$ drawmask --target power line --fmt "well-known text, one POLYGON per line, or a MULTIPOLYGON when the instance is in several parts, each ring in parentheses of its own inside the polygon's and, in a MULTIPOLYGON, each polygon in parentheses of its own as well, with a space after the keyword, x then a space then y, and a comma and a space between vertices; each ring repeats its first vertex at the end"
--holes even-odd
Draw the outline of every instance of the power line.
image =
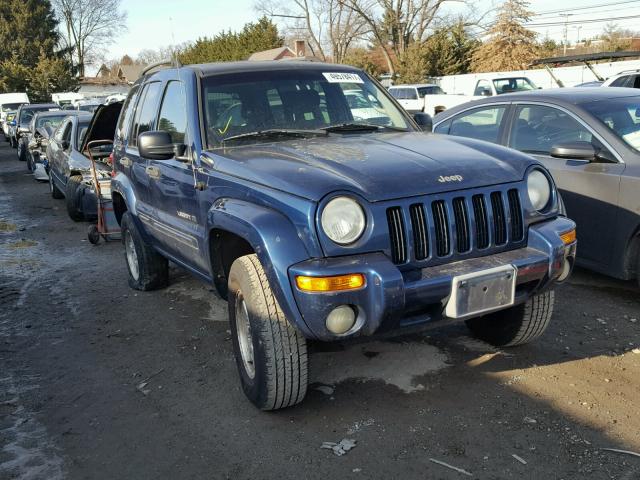
POLYGON ((638 3, 640 0, 624 0, 626 1, 611 2, 602 4, 598 4, 580 7, 575 7, 557 10, 553 10, 541 12, 536 12, 531 16, 540 16, 550 14, 558 13, 562 13, 570 11, 585 10, 601 7, 606 7, 627 4, 634 3, 638 3))
POLYGON ((594 23, 599 23, 638 18, 640 18, 640 15, 632 15, 628 16, 616 17, 611 17, 599 19, 587 19, 571 21, 564 21, 541 23, 526 23, 525 26, 530 27, 542 27, 546 26, 569 25, 575 24, 594 23))

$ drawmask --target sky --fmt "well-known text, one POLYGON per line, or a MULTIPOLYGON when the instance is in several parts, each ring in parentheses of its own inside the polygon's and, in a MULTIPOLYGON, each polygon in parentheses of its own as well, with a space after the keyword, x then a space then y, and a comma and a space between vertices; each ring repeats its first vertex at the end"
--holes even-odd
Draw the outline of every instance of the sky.
MULTIPOLYGON (((187 41, 192 41, 202 36, 212 36, 224 30, 240 30, 244 24, 256 20, 259 15, 253 8, 255 0, 123 0, 122 5, 128 16, 128 31, 120 36, 105 54, 106 58, 117 59, 126 54, 135 57, 141 50, 157 48, 187 41)), ((532 0, 529 8, 536 13, 543 13, 532 18, 532 23, 539 25, 531 28, 538 32, 542 37, 547 36, 556 40, 562 40, 564 28, 562 13, 566 12, 570 22, 580 22, 584 20, 629 16, 640 13, 640 1, 604 0, 532 0), (609 5, 585 9, 581 7, 609 4, 609 5), (560 25, 547 25, 556 23, 560 25)), ((570 42, 594 36, 602 31, 605 23, 577 23, 568 25, 567 35, 570 42)), ((496 5, 501 4, 500 0, 469 0, 468 4, 473 6, 474 11, 485 11, 494 10, 496 5)), ((614 21, 620 27, 637 29, 640 18, 614 21)), ((452 12, 461 9, 459 2, 452 2, 448 8, 452 12)))

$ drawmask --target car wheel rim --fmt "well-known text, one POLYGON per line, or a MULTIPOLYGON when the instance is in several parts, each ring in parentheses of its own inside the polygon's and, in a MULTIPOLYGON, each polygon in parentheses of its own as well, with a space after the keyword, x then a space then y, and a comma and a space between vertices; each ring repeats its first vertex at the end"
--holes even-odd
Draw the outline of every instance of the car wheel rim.
POLYGON ((255 372, 254 351, 251 332, 251 328, 246 304, 242 295, 239 291, 236 297, 236 328, 240 352, 244 368, 249 378, 253 379, 255 376, 255 372))
POLYGON ((132 236, 129 232, 126 232, 125 237, 125 246, 127 261, 131 275, 137 281, 139 278, 139 271, 137 254, 132 236))

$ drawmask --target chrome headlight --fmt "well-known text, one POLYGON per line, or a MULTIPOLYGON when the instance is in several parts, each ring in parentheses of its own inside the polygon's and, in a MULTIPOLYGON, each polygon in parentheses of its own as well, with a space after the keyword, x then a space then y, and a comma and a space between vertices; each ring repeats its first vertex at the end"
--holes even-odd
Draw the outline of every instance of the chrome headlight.
POLYGON ((321 217, 321 225, 324 232, 333 242, 342 245, 348 245, 358 240, 364 231, 366 226, 366 220, 364 212, 362 208, 358 202, 348 197, 336 197, 327 203, 322 212, 321 217))
POLYGON ((551 199, 552 187, 550 180, 540 169, 532 169, 527 178, 527 185, 528 195, 532 205, 536 210, 541 211, 545 209, 548 206, 551 199))

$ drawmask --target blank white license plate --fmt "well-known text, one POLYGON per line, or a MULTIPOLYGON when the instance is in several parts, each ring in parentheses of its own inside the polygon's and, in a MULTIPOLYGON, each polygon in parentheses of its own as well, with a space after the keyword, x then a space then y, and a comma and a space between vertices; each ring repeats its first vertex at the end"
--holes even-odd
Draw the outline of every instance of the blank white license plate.
POLYGON ((514 301, 517 271, 511 264, 494 268, 453 277, 451 295, 445 310, 445 315, 450 318, 462 318, 486 313, 513 305, 514 301))

